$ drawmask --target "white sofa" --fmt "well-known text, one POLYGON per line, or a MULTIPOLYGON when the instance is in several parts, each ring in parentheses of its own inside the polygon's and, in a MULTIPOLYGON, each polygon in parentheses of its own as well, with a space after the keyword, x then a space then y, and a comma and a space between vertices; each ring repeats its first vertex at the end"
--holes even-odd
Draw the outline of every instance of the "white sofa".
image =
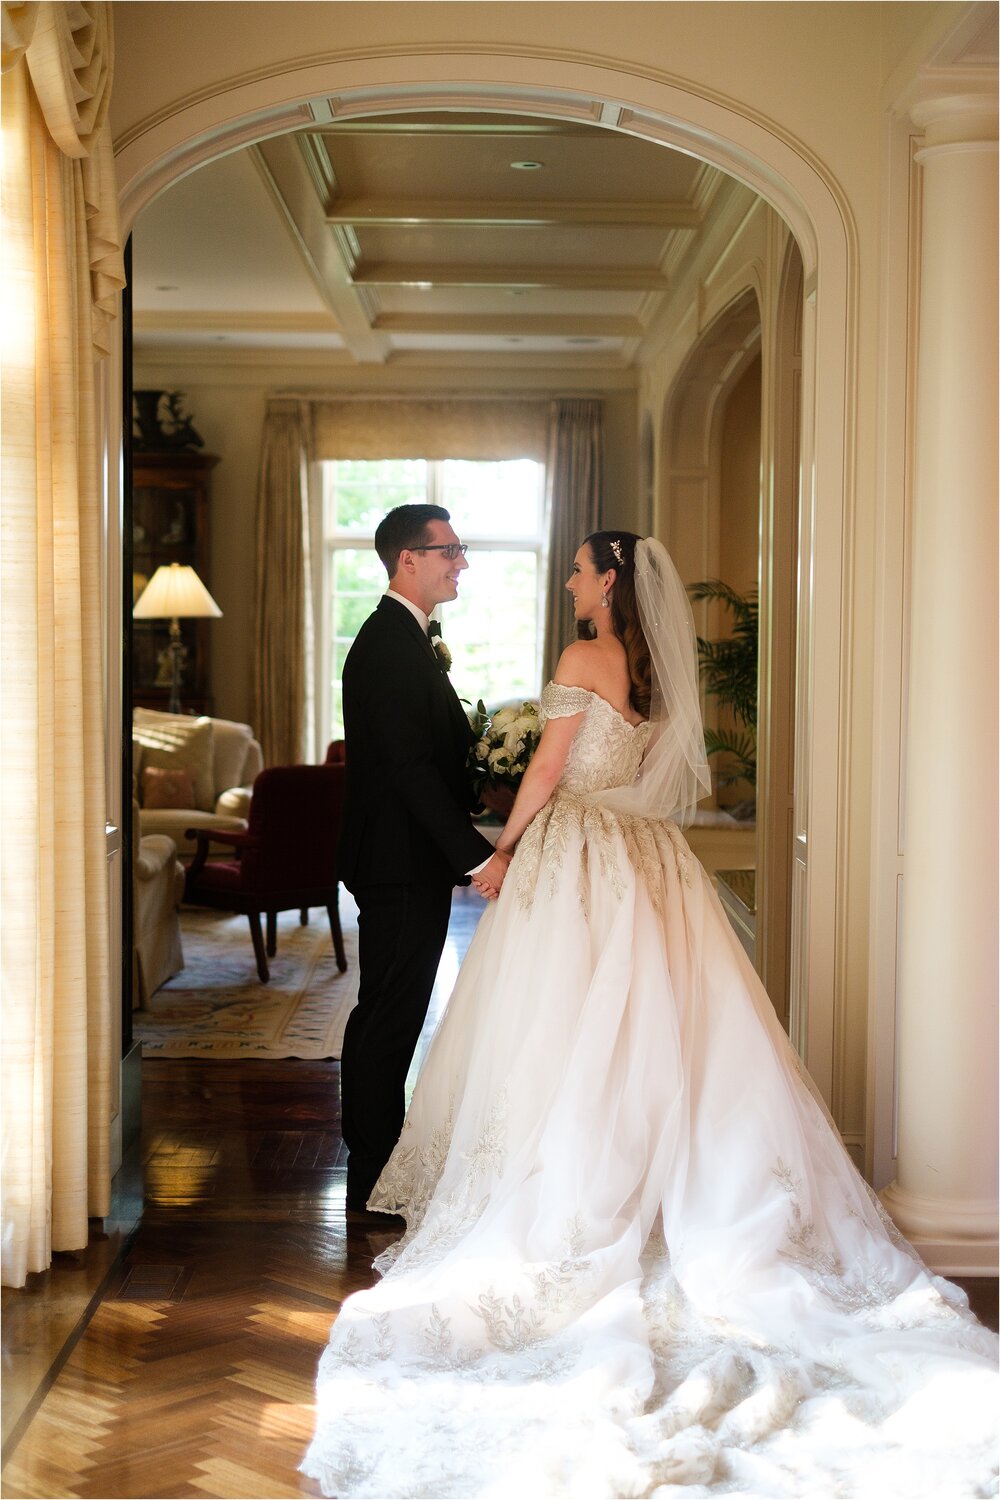
POLYGON ((174 840, 164 835, 141 835, 139 804, 133 799, 133 929, 135 962, 134 969, 133 1006, 142 1008, 156 990, 184 967, 178 911, 184 888, 185 870, 178 859, 174 840))
POLYGON ((184 837, 188 827, 240 832, 247 827, 253 782, 263 767, 263 753, 249 725, 223 719, 175 715, 137 707, 133 715, 133 769, 143 804, 144 772, 148 767, 185 770, 192 776, 195 806, 187 807, 140 807, 141 835, 165 835, 174 840, 179 855, 187 860, 194 855, 195 842, 184 837))

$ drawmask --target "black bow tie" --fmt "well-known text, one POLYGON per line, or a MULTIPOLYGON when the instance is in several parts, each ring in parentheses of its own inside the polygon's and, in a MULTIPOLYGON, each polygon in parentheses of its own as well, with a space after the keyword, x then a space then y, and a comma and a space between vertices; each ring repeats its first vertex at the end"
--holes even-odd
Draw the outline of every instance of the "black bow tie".
POLYGON ((432 640, 436 637, 441 637, 441 622, 432 619, 428 624, 428 637, 432 640))

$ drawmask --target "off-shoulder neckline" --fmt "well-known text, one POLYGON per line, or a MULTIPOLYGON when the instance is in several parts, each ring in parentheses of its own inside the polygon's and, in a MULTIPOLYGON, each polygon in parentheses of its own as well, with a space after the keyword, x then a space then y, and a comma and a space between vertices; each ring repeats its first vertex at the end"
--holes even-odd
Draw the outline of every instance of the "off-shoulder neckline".
POLYGON ((601 695, 592 690, 576 685, 560 684, 551 679, 548 686, 584 693, 606 707, 614 715, 630 730, 636 730, 649 726, 649 720, 644 719, 634 724, 630 721, 613 705, 601 695))

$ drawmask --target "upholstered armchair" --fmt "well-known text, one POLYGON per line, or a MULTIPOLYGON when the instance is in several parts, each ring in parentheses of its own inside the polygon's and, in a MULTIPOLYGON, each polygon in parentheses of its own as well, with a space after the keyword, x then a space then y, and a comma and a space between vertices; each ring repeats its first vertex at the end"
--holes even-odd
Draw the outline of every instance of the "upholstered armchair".
POLYGON ((184 867, 177 858, 176 847, 172 839, 165 835, 141 835, 139 803, 133 799, 132 810, 133 939, 135 955, 134 1005, 144 1006, 154 992, 184 967, 179 920, 177 909, 184 892, 184 867))
POLYGON ((277 912, 323 905, 327 911, 339 971, 347 970, 338 907, 337 847, 342 817, 345 768, 341 765, 271 767, 261 772, 254 782, 248 829, 243 833, 192 827, 187 834, 197 842, 197 853, 187 872, 184 901, 247 915, 260 981, 269 980, 268 956, 276 954, 277 912), (230 851, 226 858, 208 859, 212 843, 230 851), (261 915, 267 918, 266 949, 261 928, 261 915))
POLYGON ((246 831, 254 779, 263 768, 263 754, 249 725, 223 719, 170 714, 138 707, 133 714, 133 767, 139 789, 141 807, 140 820, 143 835, 164 834, 174 839, 179 856, 188 861, 195 853, 195 843, 186 830, 196 828, 238 832, 246 831))

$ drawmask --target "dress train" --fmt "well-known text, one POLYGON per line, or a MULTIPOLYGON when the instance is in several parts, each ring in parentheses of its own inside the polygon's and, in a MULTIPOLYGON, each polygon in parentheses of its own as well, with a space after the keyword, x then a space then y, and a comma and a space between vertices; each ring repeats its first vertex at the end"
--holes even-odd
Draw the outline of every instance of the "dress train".
POLYGON ((996 1494, 996 1340, 971 1317, 961 1291, 926 1270, 855 1169, 699 865, 674 824, 611 813, 588 798, 592 786, 627 782, 642 753, 643 735, 595 695, 548 687, 542 706, 548 713, 586 711, 559 789, 522 838, 499 900, 484 914, 430 1049, 400 1141, 371 1198, 371 1206, 405 1215, 407 1233, 376 1262, 383 1279, 345 1302, 319 1367, 317 1432, 303 1467, 330 1496, 567 1498, 717 1496, 951 1499, 996 1494))

